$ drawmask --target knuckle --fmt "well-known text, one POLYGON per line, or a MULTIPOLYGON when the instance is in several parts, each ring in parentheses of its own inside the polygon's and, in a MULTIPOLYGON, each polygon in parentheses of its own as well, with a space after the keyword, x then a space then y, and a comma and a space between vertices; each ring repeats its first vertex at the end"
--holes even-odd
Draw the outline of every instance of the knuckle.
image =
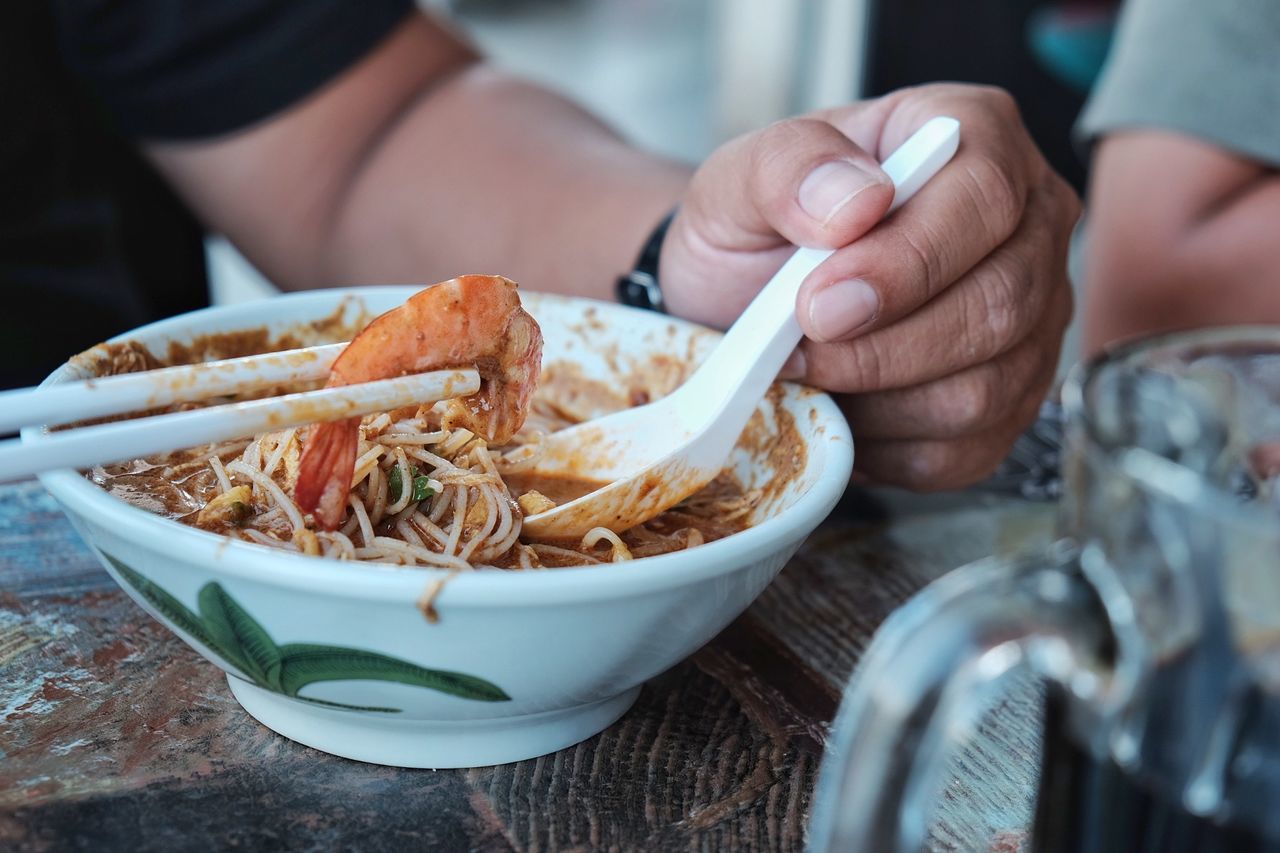
POLYGON ((784 119, 771 124, 752 135, 748 159, 749 165, 746 180, 754 197, 767 198, 776 194, 778 172, 786 170, 804 133, 798 125, 802 119, 784 119))
POLYGON ((917 298, 922 301, 931 297, 946 285, 944 270, 944 255, 941 247, 924 228, 902 231, 901 249, 904 256, 900 269, 910 271, 915 270, 913 277, 919 291, 917 298))
POLYGON ((979 155, 970 158, 966 165, 967 180, 966 187, 980 221, 985 222, 995 238, 1001 241, 1014 232, 1021 220, 1026 206, 1026 193, 1023 189, 1021 181, 1012 168, 997 162, 988 155, 979 155))
POLYGON ((1033 212, 1037 219, 1042 222, 1051 233, 1055 243, 1064 247, 1069 243, 1073 232, 1083 214, 1083 205, 1079 196, 1071 185, 1045 164, 1041 178, 1033 190, 1027 206, 1034 206, 1033 212))
POLYGON ((1055 172, 1050 170, 1054 184, 1056 185, 1060 208, 1067 223, 1067 229, 1068 233, 1073 229, 1083 213, 1083 202, 1079 195, 1067 181, 1055 172))
POLYGON ((946 398, 940 406, 947 419, 950 433, 957 435, 969 434, 996 420, 1000 403, 1000 393, 993 369, 982 369, 968 372, 954 379, 946 391, 946 398))
POLYGON ((886 363, 879 347, 874 340, 877 336, 871 335, 848 343, 820 345, 817 357, 810 364, 810 373, 815 374, 819 385, 828 390, 844 393, 858 393, 878 390, 883 387, 886 377, 886 363))
POLYGON ((1004 444, 997 440, 958 439, 911 442, 898 445, 881 458, 865 459, 859 464, 880 480, 920 492, 928 492, 967 487, 991 473, 1003 459, 1004 444))
POLYGON ((1035 272, 1030 261, 1019 252, 1010 251, 993 260, 990 271, 981 289, 984 335, 986 339, 986 350, 992 354, 1003 350, 1021 337, 1025 329, 1029 303, 1027 296, 1035 279, 1035 272))
POLYGON ((905 465, 907 485, 915 490, 939 490, 949 487, 954 477, 954 469, 956 465, 956 450, 951 443, 943 442, 920 443, 908 454, 905 465))
POLYGON ((758 161, 768 159, 777 155, 780 151, 785 149, 785 144, 796 136, 798 132, 795 126, 795 119, 783 119, 771 123, 767 125, 752 136, 752 151, 754 159, 758 161))
POLYGON ((776 163, 790 160, 803 142, 829 130, 830 126, 816 119, 795 117, 778 120, 768 125, 753 135, 752 142, 752 164, 763 170, 776 163))
POLYGON ((916 85, 899 90, 901 92, 910 92, 935 99, 960 100, 980 103, 985 109, 999 111, 1009 115, 1020 115, 1016 98, 1006 89, 997 85, 967 82, 936 82, 916 85))
POLYGON ((778 121, 764 128, 750 138, 749 157, 749 169, 747 175, 748 184, 755 191, 765 185, 758 176, 770 174, 776 164, 784 155, 787 150, 787 141, 794 136, 795 131, 789 127, 789 121, 778 121))
POLYGON ((976 87, 978 96, 983 100, 990 109, 1003 119, 1020 121, 1022 116, 1016 98, 1007 90, 999 86, 983 85, 976 87))
POLYGON ((997 257, 988 261, 983 269, 975 273, 975 279, 968 288, 968 297, 964 302, 962 333, 964 348, 961 354, 972 363, 976 363, 993 357, 1009 349, 1027 334, 1032 308, 1031 301, 1028 297, 1032 272, 1024 262, 997 257))
POLYGON ((738 179, 744 182, 746 196, 757 213, 771 228, 785 233, 788 239, 795 240, 798 236, 789 226, 797 225, 791 215, 792 187, 785 177, 789 174, 797 146, 798 130, 793 119, 774 123, 751 137, 746 173, 738 179))
POLYGON ((955 471, 951 481, 951 488, 962 488, 970 486, 995 472, 1005 457, 1009 443, 990 441, 981 444, 973 448, 965 454, 965 463, 962 469, 955 471))

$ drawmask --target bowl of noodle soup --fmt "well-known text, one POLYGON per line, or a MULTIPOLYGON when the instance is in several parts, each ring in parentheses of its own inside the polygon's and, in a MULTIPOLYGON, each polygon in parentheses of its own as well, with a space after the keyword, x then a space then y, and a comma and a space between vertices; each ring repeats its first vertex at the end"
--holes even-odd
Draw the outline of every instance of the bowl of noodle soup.
MULTIPOLYGON (((334 754, 379 764, 434 768, 490 765, 546 754, 594 735, 627 711, 643 683, 705 644, 749 605, 840 498, 852 469, 853 447, 847 425, 830 397, 799 385, 778 382, 758 408, 720 479, 666 514, 621 535, 600 529, 574 542, 537 542, 520 535, 522 514, 575 496, 591 484, 541 479, 534 475, 539 437, 558 428, 662 396, 675 388, 714 346, 720 335, 674 318, 599 302, 522 292, 523 303, 544 331, 543 373, 529 418, 512 443, 502 448, 440 420, 439 407, 425 406, 365 417, 346 520, 334 531, 319 530, 291 497, 298 453, 308 431, 289 430, 81 471, 51 471, 40 478, 111 575, 136 602, 226 673, 232 693, 249 714, 286 737, 334 754)), ((404 302, 418 288, 378 287, 301 293, 187 314, 134 330, 67 362, 46 383, 348 339, 371 318, 404 302)))

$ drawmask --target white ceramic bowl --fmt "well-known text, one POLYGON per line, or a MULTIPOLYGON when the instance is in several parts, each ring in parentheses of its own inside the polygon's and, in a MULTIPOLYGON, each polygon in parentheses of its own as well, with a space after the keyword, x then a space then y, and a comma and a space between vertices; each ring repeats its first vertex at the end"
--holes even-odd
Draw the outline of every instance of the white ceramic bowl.
MULTIPOLYGON (((115 499, 71 470, 50 472, 40 478, 112 575, 136 602, 227 673, 232 692, 249 714, 288 738, 340 756, 387 765, 439 768, 486 765, 530 758, 571 745, 604 729, 628 709, 642 684, 702 646, 747 607, 836 503, 850 476, 854 449, 846 423, 829 397, 789 384, 779 405, 792 415, 805 449, 803 466, 764 503, 754 527, 688 551, 607 566, 520 572, 483 571, 454 577, 437 600, 440 623, 427 623, 416 602, 440 571, 335 561, 292 555, 214 535, 155 516, 115 499)), ((615 305, 526 293, 523 300, 544 330, 546 361, 576 360, 588 376, 603 378, 657 352, 699 360, 719 336, 688 323, 615 305)), ((169 341, 187 342, 200 334, 267 326, 274 333, 344 310, 379 313, 403 302, 414 288, 365 288, 295 294, 261 302, 198 311, 150 325, 116 339, 140 340, 162 356, 169 341)), ((760 486, 775 475, 766 461, 737 448, 733 462, 740 476, 760 486)), ((73 378, 77 371, 65 365, 47 381, 73 378)))

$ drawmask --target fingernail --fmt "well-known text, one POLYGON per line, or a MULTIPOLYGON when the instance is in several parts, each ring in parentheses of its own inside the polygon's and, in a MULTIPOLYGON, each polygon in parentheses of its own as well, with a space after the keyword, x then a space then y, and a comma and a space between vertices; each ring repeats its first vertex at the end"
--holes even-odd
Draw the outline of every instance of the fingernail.
POLYGON ((786 380, 800 380, 804 378, 806 374, 806 359, 803 353, 800 349, 795 349, 779 373, 779 378, 786 380))
POLYGON ((811 171, 801 184, 798 193, 799 204, 806 213, 818 221, 826 223, 843 207, 862 191, 880 182, 876 177, 847 161, 838 160, 825 163, 811 171))
POLYGON ((820 341, 831 341, 846 338, 875 318, 879 309, 878 292, 863 280, 847 280, 834 283, 820 290, 811 297, 809 304, 809 316, 811 329, 820 341))

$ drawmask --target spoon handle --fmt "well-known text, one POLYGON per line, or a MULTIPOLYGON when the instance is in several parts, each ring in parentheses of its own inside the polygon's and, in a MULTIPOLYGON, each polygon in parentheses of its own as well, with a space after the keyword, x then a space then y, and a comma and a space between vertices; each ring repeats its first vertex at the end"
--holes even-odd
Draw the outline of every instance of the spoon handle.
MULTIPOLYGON (((685 412, 695 423, 724 418, 723 428, 734 433, 727 438, 731 445, 803 335, 796 314, 796 302, 801 284, 812 271, 833 254, 832 250, 805 247, 797 250, 762 289, 685 387, 691 408, 685 412), (720 411, 733 406, 734 413, 720 411)), ((888 214, 902 206, 950 160, 959 146, 959 122, 951 117, 934 117, 883 162, 882 169, 892 178, 896 194, 888 214)))

